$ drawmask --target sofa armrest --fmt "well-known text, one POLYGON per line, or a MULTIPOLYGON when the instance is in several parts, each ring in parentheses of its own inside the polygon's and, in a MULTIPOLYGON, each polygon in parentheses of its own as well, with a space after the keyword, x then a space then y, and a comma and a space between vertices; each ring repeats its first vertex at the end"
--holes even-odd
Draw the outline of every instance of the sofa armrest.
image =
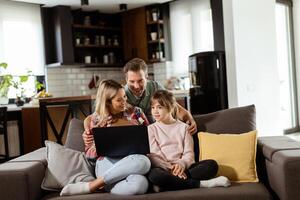
POLYGON ((276 194, 281 200, 289 200, 298 199, 300 196, 299 183, 300 185, 300 143, 288 137, 284 136, 278 136, 274 137, 265 137, 259 138, 258 143, 258 147, 261 151, 264 157, 266 173, 268 181, 270 187, 276 194))
POLYGON ((45 159, 45 148, 42 148, 35 151, 0 165, 0 188, 1 200, 12 200, 10 199, 18 200, 33 200, 40 199, 42 194, 41 185, 44 176, 47 163, 45 159))

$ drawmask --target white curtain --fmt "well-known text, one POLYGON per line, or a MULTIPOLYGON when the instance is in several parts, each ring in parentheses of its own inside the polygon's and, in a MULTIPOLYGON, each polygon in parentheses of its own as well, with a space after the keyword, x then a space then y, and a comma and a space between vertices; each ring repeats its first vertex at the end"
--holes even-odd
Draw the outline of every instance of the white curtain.
POLYGON ((191 54, 200 52, 205 51, 211 51, 214 49, 213 38, 212 16, 211 11, 210 0, 181 0, 170 3, 170 25, 171 35, 172 53, 172 57, 174 72, 173 70, 174 75, 187 76, 188 74, 188 58, 191 54))
POLYGON ((40 5, 25 3, 8 1, 4 0, 0 0, 0 62, 6 62, 8 65, 8 72, 14 75, 24 75, 28 70, 32 71, 34 75, 45 75, 44 69, 45 63, 44 58, 44 54, 41 17, 40 5))

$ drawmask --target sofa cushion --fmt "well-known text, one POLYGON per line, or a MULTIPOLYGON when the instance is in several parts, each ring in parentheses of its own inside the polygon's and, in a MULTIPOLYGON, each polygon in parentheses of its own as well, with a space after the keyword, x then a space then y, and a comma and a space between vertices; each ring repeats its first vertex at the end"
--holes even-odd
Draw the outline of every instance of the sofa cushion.
MULTIPOLYGON (((214 133, 225 133, 236 134, 248 132, 256 129, 256 114, 254 105, 248 105, 250 106, 239 107, 227 109, 207 114, 199 115, 195 115, 193 116, 197 124, 198 131, 214 133)), ((199 146, 197 134, 194 134, 193 139, 194 137, 194 144, 195 158, 198 162, 199 154, 199 146)))
POLYGON ((213 134, 205 132, 201 132, 197 135, 199 136, 200 160, 211 159, 216 160, 219 165, 218 176, 224 176, 229 177, 230 181, 237 182, 258 182, 257 174, 256 169, 256 141, 257 131, 249 131, 251 132, 240 134, 213 134))
POLYGON ((80 181, 85 182, 90 181, 95 179, 93 175, 93 167, 89 163, 86 158, 83 152, 73 150, 65 147, 54 142, 49 141, 45 141, 47 152, 47 158, 48 166, 46 170, 44 179, 42 184, 42 188, 46 190, 52 190, 57 191, 61 189, 66 185, 70 183, 75 183, 80 181))
POLYGON ((255 105, 250 105, 248 106, 232 108, 211 113, 207 114, 193 116, 196 122, 198 127, 198 131, 208 132, 215 133, 243 133, 251 131, 256 129, 256 124, 255 120, 256 120, 255 105))
POLYGON ((67 136, 66 140, 65 147, 75 150, 84 152, 84 143, 82 138, 82 134, 84 130, 83 123, 83 121, 75 118, 72 118, 70 122, 67 136))
POLYGON ((267 137, 260 137, 258 141, 258 145, 262 148, 262 151, 265 157, 266 158, 270 161, 272 161, 273 156, 276 152, 286 150, 296 150, 300 149, 300 142, 286 136, 269 136, 267 137))
POLYGON ((270 200, 272 199, 270 195, 264 185, 260 183, 249 183, 237 184, 237 183, 225 188, 221 187, 213 188, 201 188, 184 190, 172 191, 139 195, 130 196, 124 195, 116 195, 108 193, 97 193, 85 195, 80 195, 60 197, 58 193, 49 195, 43 198, 43 200, 47 199, 56 200, 79 200, 83 199, 88 200, 146 200, 166 200, 170 199, 183 200, 236 200, 270 200))

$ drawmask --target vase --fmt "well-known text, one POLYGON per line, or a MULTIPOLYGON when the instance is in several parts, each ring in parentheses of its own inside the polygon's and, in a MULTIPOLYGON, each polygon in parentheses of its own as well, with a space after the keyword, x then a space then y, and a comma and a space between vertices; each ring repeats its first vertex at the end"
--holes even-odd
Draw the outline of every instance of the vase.
POLYGON ((25 102, 23 98, 20 97, 16 97, 15 104, 18 106, 23 106, 25 102))

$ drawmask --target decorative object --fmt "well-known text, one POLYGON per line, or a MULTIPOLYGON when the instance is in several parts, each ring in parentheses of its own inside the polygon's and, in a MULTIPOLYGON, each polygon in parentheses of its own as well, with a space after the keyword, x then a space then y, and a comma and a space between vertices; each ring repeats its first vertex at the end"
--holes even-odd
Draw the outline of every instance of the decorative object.
POLYGON ((105 37, 106 36, 102 35, 100 37, 100 43, 103 47, 105 44, 105 37))
POLYGON ((107 45, 109 46, 113 45, 112 44, 111 38, 108 38, 107 41, 107 45))
MULTIPOLYGON (((9 87, 13 84, 11 83, 12 79, 12 76, 8 74, 7 75, 1 75, 0 78, 0 104, 8 104, 8 93, 9 87)), ((0 70, 1 74, 3 74, 3 72, 1 71, 4 70, 7 68, 7 64, 5 63, 0 63, 0 70), (1 69, 2 67, 2 70, 1 69)))
POLYGON ((85 56, 85 57, 84 60, 85 58, 85 63, 88 64, 92 63, 91 62, 91 56, 87 55, 89 56, 85 56))
POLYGON ((25 99, 22 97, 17 96, 15 102, 16 105, 19 106, 23 106, 25 102, 25 99))
POLYGON ((95 42, 94 40, 95 45, 99 45, 100 43, 100 36, 98 35, 95 36, 95 42))
MULTIPOLYGON (((6 63, 0 63, 0 71, 2 67, 1 75, 2 74, 4 74, 0 76, 0 90, 1 104, 5 103, 6 105, 8 102, 8 92, 10 87, 11 87, 15 88, 17 92, 16 97, 18 100, 18 96, 20 100, 25 97, 24 92, 25 92, 25 88, 23 87, 23 83, 27 82, 31 71, 29 71, 28 70, 27 75, 18 76, 17 80, 16 78, 15 80, 11 74, 5 74, 4 69, 5 70, 6 70, 8 66, 6 63)), ((23 103, 19 103, 16 105, 20 105, 23 103)))
POLYGON ((86 26, 90 26, 91 24, 91 20, 90 16, 85 16, 84 21, 84 25, 86 26))
POLYGON ((151 32, 150 34, 152 42, 153 41, 157 40, 157 32, 151 32))
POLYGON ((108 56, 109 54, 109 63, 113 64, 114 62, 115 64, 115 57, 114 52, 109 52, 108 56))
POLYGON ((113 45, 116 46, 120 45, 119 44, 118 38, 117 35, 114 35, 113 45))
POLYGON ((157 51, 156 54, 156 58, 159 59, 163 59, 163 52, 161 51, 157 51))
POLYGON ((75 32, 74 35, 75 41, 75 45, 80 45, 81 43, 82 34, 79 32, 75 32))
POLYGON ((109 62, 108 55, 106 54, 104 55, 103 56, 103 62, 104 64, 108 64, 109 62))
POLYGON ((84 45, 89 45, 90 44, 90 40, 88 36, 85 36, 84 39, 84 45))
POLYGON ((154 21, 158 21, 159 17, 159 13, 157 9, 153 9, 152 12, 152 20, 154 21))

